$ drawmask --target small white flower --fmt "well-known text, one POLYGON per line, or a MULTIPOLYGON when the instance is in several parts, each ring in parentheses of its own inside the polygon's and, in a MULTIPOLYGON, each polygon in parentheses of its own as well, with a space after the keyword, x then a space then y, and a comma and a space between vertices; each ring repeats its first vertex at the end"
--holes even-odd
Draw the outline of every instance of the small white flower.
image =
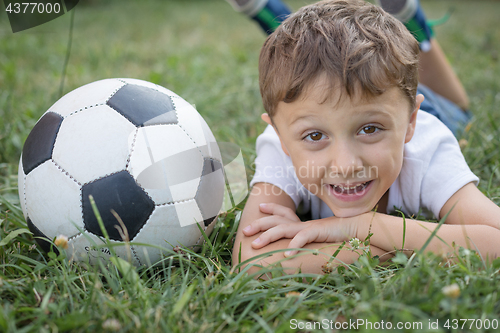
POLYGON ((361 244, 362 244, 360 240, 357 238, 352 238, 349 242, 350 246, 354 249, 359 249, 361 244))
POLYGON ((67 249, 68 247, 68 237, 67 237, 63 235, 58 235, 54 242, 54 244, 58 247, 62 247, 60 248, 67 249))
POLYGON ((103 321, 102 327, 104 330, 111 331, 119 331, 122 327, 120 323, 117 319, 107 319, 104 323, 103 321))
POLYGON ((453 284, 443 287, 442 290, 443 294, 451 298, 458 298, 460 295, 460 289, 458 285, 459 284, 454 283, 453 284))
POLYGON ((285 295, 286 298, 295 297, 300 297, 302 294, 300 292, 294 291, 289 291, 291 292, 287 292, 285 295))

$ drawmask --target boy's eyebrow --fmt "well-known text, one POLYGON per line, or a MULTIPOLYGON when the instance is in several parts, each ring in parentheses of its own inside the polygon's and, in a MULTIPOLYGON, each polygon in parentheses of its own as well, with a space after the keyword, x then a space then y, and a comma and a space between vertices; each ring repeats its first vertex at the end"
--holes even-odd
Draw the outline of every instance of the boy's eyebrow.
POLYGON ((374 109, 376 110, 368 110, 363 112, 364 115, 369 115, 367 116, 376 115, 381 115, 379 114, 386 116, 392 117, 392 114, 389 112, 385 110, 378 110, 374 109))
POLYGON ((309 114, 307 115, 300 116, 293 120, 290 124, 290 126, 297 122, 297 121, 302 120, 306 118, 310 118, 314 116, 309 114))
MULTIPOLYGON (((356 112, 355 110, 354 114, 358 113, 362 113, 364 117, 365 116, 374 116, 381 115, 392 118, 392 114, 385 110, 372 109, 374 110, 364 110, 356 112)), ((297 121, 306 119, 307 118, 312 118, 316 116, 309 114, 306 115, 303 115, 298 117, 291 122, 290 126, 297 122, 297 121)))

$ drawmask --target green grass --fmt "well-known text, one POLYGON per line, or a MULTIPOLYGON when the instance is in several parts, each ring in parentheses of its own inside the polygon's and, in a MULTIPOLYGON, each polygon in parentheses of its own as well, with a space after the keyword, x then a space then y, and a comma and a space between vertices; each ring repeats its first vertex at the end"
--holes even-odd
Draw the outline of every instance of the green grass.
MULTIPOLYGON (((361 319, 373 322, 422 323, 422 331, 431 331, 429 324, 438 321, 442 332, 446 320, 461 319, 500 320, 500 260, 487 265, 476 255, 461 250, 458 262, 453 264, 431 254, 406 257, 399 255, 387 266, 379 266, 377 259, 362 255, 359 261, 341 272, 320 276, 301 274, 285 276, 276 268, 270 281, 256 281, 244 271, 231 270, 230 253, 240 211, 236 209, 220 218, 216 229, 200 253, 174 254, 155 268, 133 270, 111 264, 93 268, 69 263, 61 257, 42 255, 27 230, 17 195, 17 165, 24 140, 36 121, 58 98, 68 40, 69 15, 24 32, 12 34, 3 9, 0 20, 0 332, 128 331, 133 332, 285 332, 309 322, 304 331, 330 331, 317 325, 329 320, 340 322, 361 319), (461 294, 456 298, 444 295, 442 287, 458 284, 461 294)), ((71 55, 65 79, 64 94, 88 82, 111 77, 132 77, 151 81, 169 88, 194 104, 210 125, 218 140, 237 144, 242 148, 249 176, 253 169, 255 139, 265 126, 258 116, 263 112, 258 91, 257 56, 265 37, 255 24, 235 12, 223 1, 95 1, 77 6, 71 55)), ((500 111, 500 68, 499 64, 500 32, 498 17, 500 1, 423 1, 429 18, 439 18, 452 6, 455 10, 447 24, 435 28, 436 35, 469 93, 475 118, 470 129, 464 137, 468 142, 463 151, 471 169, 482 179, 479 188, 500 205, 500 111)), ((309 1, 286 1, 295 9, 309 1)), ((469 331, 470 322, 456 331, 469 331)), ((360 331, 369 331, 365 325, 360 331)))

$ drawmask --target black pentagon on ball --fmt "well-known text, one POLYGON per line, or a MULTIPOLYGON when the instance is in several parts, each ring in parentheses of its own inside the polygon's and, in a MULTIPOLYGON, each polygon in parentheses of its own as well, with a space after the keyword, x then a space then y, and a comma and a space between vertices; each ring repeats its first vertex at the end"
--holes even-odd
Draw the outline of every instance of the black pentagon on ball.
POLYGON ((147 87, 131 84, 127 84, 121 88, 108 100, 107 105, 114 109, 135 125, 139 127, 152 125, 167 124, 176 124, 178 122, 174 104, 169 96, 156 90, 147 87))
POLYGON ((23 170, 26 175, 42 163, 51 158, 58 131, 63 120, 61 116, 53 112, 48 112, 42 116, 33 128, 25 141, 22 153, 22 158, 23 170))
POLYGON ((89 195, 92 195, 106 230, 110 239, 118 241, 124 240, 117 228, 121 225, 111 211, 114 210, 123 222, 127 230, 130 241, 134 238, 146 222, 155 207, 154 203, 141 187, 139 187, 131 175, 126 171, 121 171, 82 186, 82 204, 84 225, 86 230, 98 236, 104 237, 90 202, 89 195))
POLYGON ((224 194, 225 182, 222 163, 220 161, 209 158, 205 158, 203 168, 202 175, 195 199, 201 211, 205 226, 209 226, 217 216, 222 206, 224 194))
POLYGON ((57 248, 51 243, 49 238, 38 229, 34 224, 28 216, 27 220, 27 224, 28 228, 32 233, 37 243, 40 247, 41 249, 47 253, 49 253, 51 249, 57 254, 55 255, 59 255, 59 252, 57 248))

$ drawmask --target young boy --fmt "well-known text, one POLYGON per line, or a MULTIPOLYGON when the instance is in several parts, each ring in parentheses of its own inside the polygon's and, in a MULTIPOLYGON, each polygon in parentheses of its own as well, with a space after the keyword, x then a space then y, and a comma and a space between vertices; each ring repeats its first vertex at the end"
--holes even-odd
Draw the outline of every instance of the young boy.
MULTIPOLYGON (((355 238, 363 240, 371 233, 370 251, 386 261, 397 248, 409 251, 420 249, 438 224, 407 219, 405 231, 402 217, 386 215, 398 209, 409 215, 418 214, 439 219, 448 216, 425 250, 449 255, 455 251, 452 244, 475 250, 490 260, 500 253, 500 209, 476 188, 477 178, 470 170, 451 131, 435 117, 418 109, 425 98, 417 93, 419 52, 418 43, 400 22, 379 8, 363 1, 349 0, 345 1, 324 1, 304 7, 287 19, 265 42, 259 59, 260 88, 266 113, 261 117, 269 125, 257 141, 256 171, 252 183, 253 187, 243 212, 233 250, 233 264, 274 250, 284 250, 253 260, 255 264, 265 266, 280 262, 287 273, 302 272, 322 273, 322 267, 337 250, 340 243, 355 238), (311 214, 312 220, 302 223, 295 213, 299 207, 311 214), (318 249, 318 256, 309 251, 297 252, 294 248, 318 249)), ((352 263, 359 256, 345 247, 338 254, 334 263, 352 263)), ((259 266, 253 266, 250 271, 257 271, 259 266)))

